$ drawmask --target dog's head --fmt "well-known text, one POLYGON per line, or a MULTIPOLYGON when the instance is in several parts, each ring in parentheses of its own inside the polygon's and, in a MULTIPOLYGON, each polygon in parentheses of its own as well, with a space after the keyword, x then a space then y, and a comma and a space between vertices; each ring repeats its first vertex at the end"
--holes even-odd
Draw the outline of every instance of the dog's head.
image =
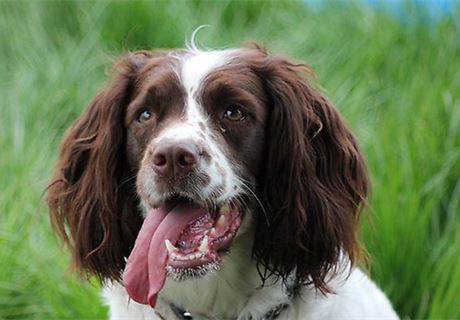
POLYGON ((369 190, 366 170, 355 140, 334 107, 304 79, 311 73, 308 68, 280 56, 269 55, 260 47, 218 51, 181 50, 131 53, 116 62, 110 82, 96 97, 66 133, 48 193, 51 218, 55 229, 71 247, 76 268, 104 279, 120 280, 129 255, 127 278, 147 277, 147 282, 167 271, 177 280, 205 275, 223 263, 244 221, 250 220, 255 233, 252 250, 255 261, 269 273, 285 278, 292 274, 297 283, 311 282, 322 291, 328 291, 324 278, 336 265, 342 254, 347 254, 353 263, 361 255, 356 233, 359 210, 369 190))

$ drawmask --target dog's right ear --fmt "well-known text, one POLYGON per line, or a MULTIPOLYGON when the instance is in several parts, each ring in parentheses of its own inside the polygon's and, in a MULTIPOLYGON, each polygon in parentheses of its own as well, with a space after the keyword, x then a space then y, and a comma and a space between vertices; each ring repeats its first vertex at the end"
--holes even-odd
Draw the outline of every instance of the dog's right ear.
POLYGON ((261 195, 262 202, 267 210, 257 226, 254 249, 255 257, 272 272, 285 280, 295 272, 295 280, 298 284, 311 283, 322 292, 331 291, 327 284, 328 278, 336 272, 335 268, 347 257, 352 265, 359 261, 362 256, 362 250, 357 237, 358 218, 369 190, 369 183, 364 160, 356 140, 335 107, 318 91, 312 87, 306 79, 311 72, 307 66, 293 62, 281 56, 272 56, 259 49, 256 70, 264 83, 267 93, 270 98, 270 114, 267 126, 267 141, 266 168, 261 195))
POLYGON ((127 166, 125 156, 125 136, 123 122, 125 109, 131 98, 139 70, 152 57, 150 52, 140 51, 126 55, 115 63, 110 81, 102 91, 96 95, 86 109, 67 131, 61 144, 59 158, 51 179, 47 194, 51 222, 55 231, 71 248, 73 265, 83 273, 89 275, 95 275, 102 279, 108 278, 118 280, 125 265, 124 257, 128 256, 142 222, 137 210, 137 204, 133 179, 128 178, 133 174, 126 171, 127 166))

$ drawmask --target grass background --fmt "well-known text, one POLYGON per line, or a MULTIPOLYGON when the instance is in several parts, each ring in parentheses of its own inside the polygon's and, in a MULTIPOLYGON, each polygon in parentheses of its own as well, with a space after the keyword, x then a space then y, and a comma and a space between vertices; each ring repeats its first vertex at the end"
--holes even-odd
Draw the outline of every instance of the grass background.
POLYGON ((402 318, 460 318, 460 26, 459 10, 427 27, 426 13, 408 4, 410 15, 401 21, 384 12, 353 4, 334 3, 310 9, 299 2, 199 2, 193 1, 171 2, 10 2, 0 1, 0 319, 105 318, 107 310, 100 303, 97 282, 80 282, 68 268, 68 253, 61 249, 50 229, 46 207, 41 198, 57 154, 57 147, 64 130, 78 115, 104 81, 112 58, 128 50, 162 47, 181 47, 196 27, 205 23, 213 26, 200 32, 199 40, 208 47, 237 46, 249 38, 264 44, 273 52, 284 53, 311 64, 326 93, 342 112, 359 139, 366 155, 373 183, 371 206, 372 224, 364 219, 362 237, 372 257, 372 276, 388 295, 402 318))

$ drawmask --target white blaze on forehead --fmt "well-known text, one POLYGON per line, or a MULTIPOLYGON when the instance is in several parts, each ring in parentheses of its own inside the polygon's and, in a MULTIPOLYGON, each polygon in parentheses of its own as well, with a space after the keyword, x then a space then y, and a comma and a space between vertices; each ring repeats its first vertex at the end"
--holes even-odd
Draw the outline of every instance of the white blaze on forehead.
POLYGON ((213 70, 225 64, 228 60, 230 50, 226 50, 224 51, 211 51, 207 52, 195 51, 185 56, 180 73, 182 84, 186 90, 186 91, 189 96, 196 92, 204 78, 208 74, 213 70))
POLYGON ((176 70, 186 94, 185 99, 184 113, 182 117, 164 129, 154 141, 155 144, 164 139, 179 141, 178 140, 190 141, 198 146, 210 155, 211 159, 209 163, 202 162, 199 168, 209 176, 209 183, 201 189, 201 194, 202 198, 208 198, 212 193, 220 197, 216 200, 224 200, 229 199, 241 192, 238 180, 232 167, 222 148, 217 142, 212 130, 206 129, 209 125, 206 112, 200 103, 198 95, 202 87, 203 81, 208 74, 227 63, 231 60, 231 53, 235 50, 213 51, 206 52, 195 50, 191 50, 183 56, 179 57, 180 63, 176 70))
POLYGON ((207 115, 200 102, 197 94, 200 89, 205 78, 209 73, 224 65, 230 61, 233 50, 225 50, 223 51, 211 51, 207 52, 197 51, 191 51, 189 55, 184 59, 181 71, 181 81, 186 93, 185 120, 182 129, 182 134, 188 134, 192 136, 202 131, 204 140, 202 140, 203 146, 212 156, 212 161, 207 166, 205 170, 210 178, 210 183, 202 190, 203 196, 208 196, 220 187, 222 191, 218 200, 223 200, 231 198, 240 189, 232 187, 238 183, 234 178, 232 167, 221 148, 217 143, 210 129, 204 132, 200 123, 207 127, 207 115))
POLYGON ((200 125, 201 122, 205 126, 207 117, 205 112, 197 100, 197 92, 200 88, 205 77, 211 72, 229 61, 230 53, 234 50, 208 51, 191 50, 180 58, 180 64, 177 71, 181 84, 184 88, 186 93, 184 111, 184 117, 163 132, 157 140, 167 137, 177 140, 184 138, 197 138, 199 132, 203 132, 200 125))

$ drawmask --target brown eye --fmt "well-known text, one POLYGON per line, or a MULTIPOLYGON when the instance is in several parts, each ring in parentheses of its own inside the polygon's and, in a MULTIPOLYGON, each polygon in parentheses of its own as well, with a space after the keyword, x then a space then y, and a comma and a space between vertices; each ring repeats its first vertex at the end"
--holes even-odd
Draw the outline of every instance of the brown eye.
POLYGON ((151 119, 152 115, 150 111, 149 111, 146 110, 141 113, 140 114, 138 118, 138 122, 143 123, 145 123, 151 119))
POLYGON ((230 105, 232 106, 228 107, 224 113, 224 118, 225 118, 232 121, 241 121, 245 119, 247 117, 246 116, 241 110, 239 106, 235 105, 230 105))

